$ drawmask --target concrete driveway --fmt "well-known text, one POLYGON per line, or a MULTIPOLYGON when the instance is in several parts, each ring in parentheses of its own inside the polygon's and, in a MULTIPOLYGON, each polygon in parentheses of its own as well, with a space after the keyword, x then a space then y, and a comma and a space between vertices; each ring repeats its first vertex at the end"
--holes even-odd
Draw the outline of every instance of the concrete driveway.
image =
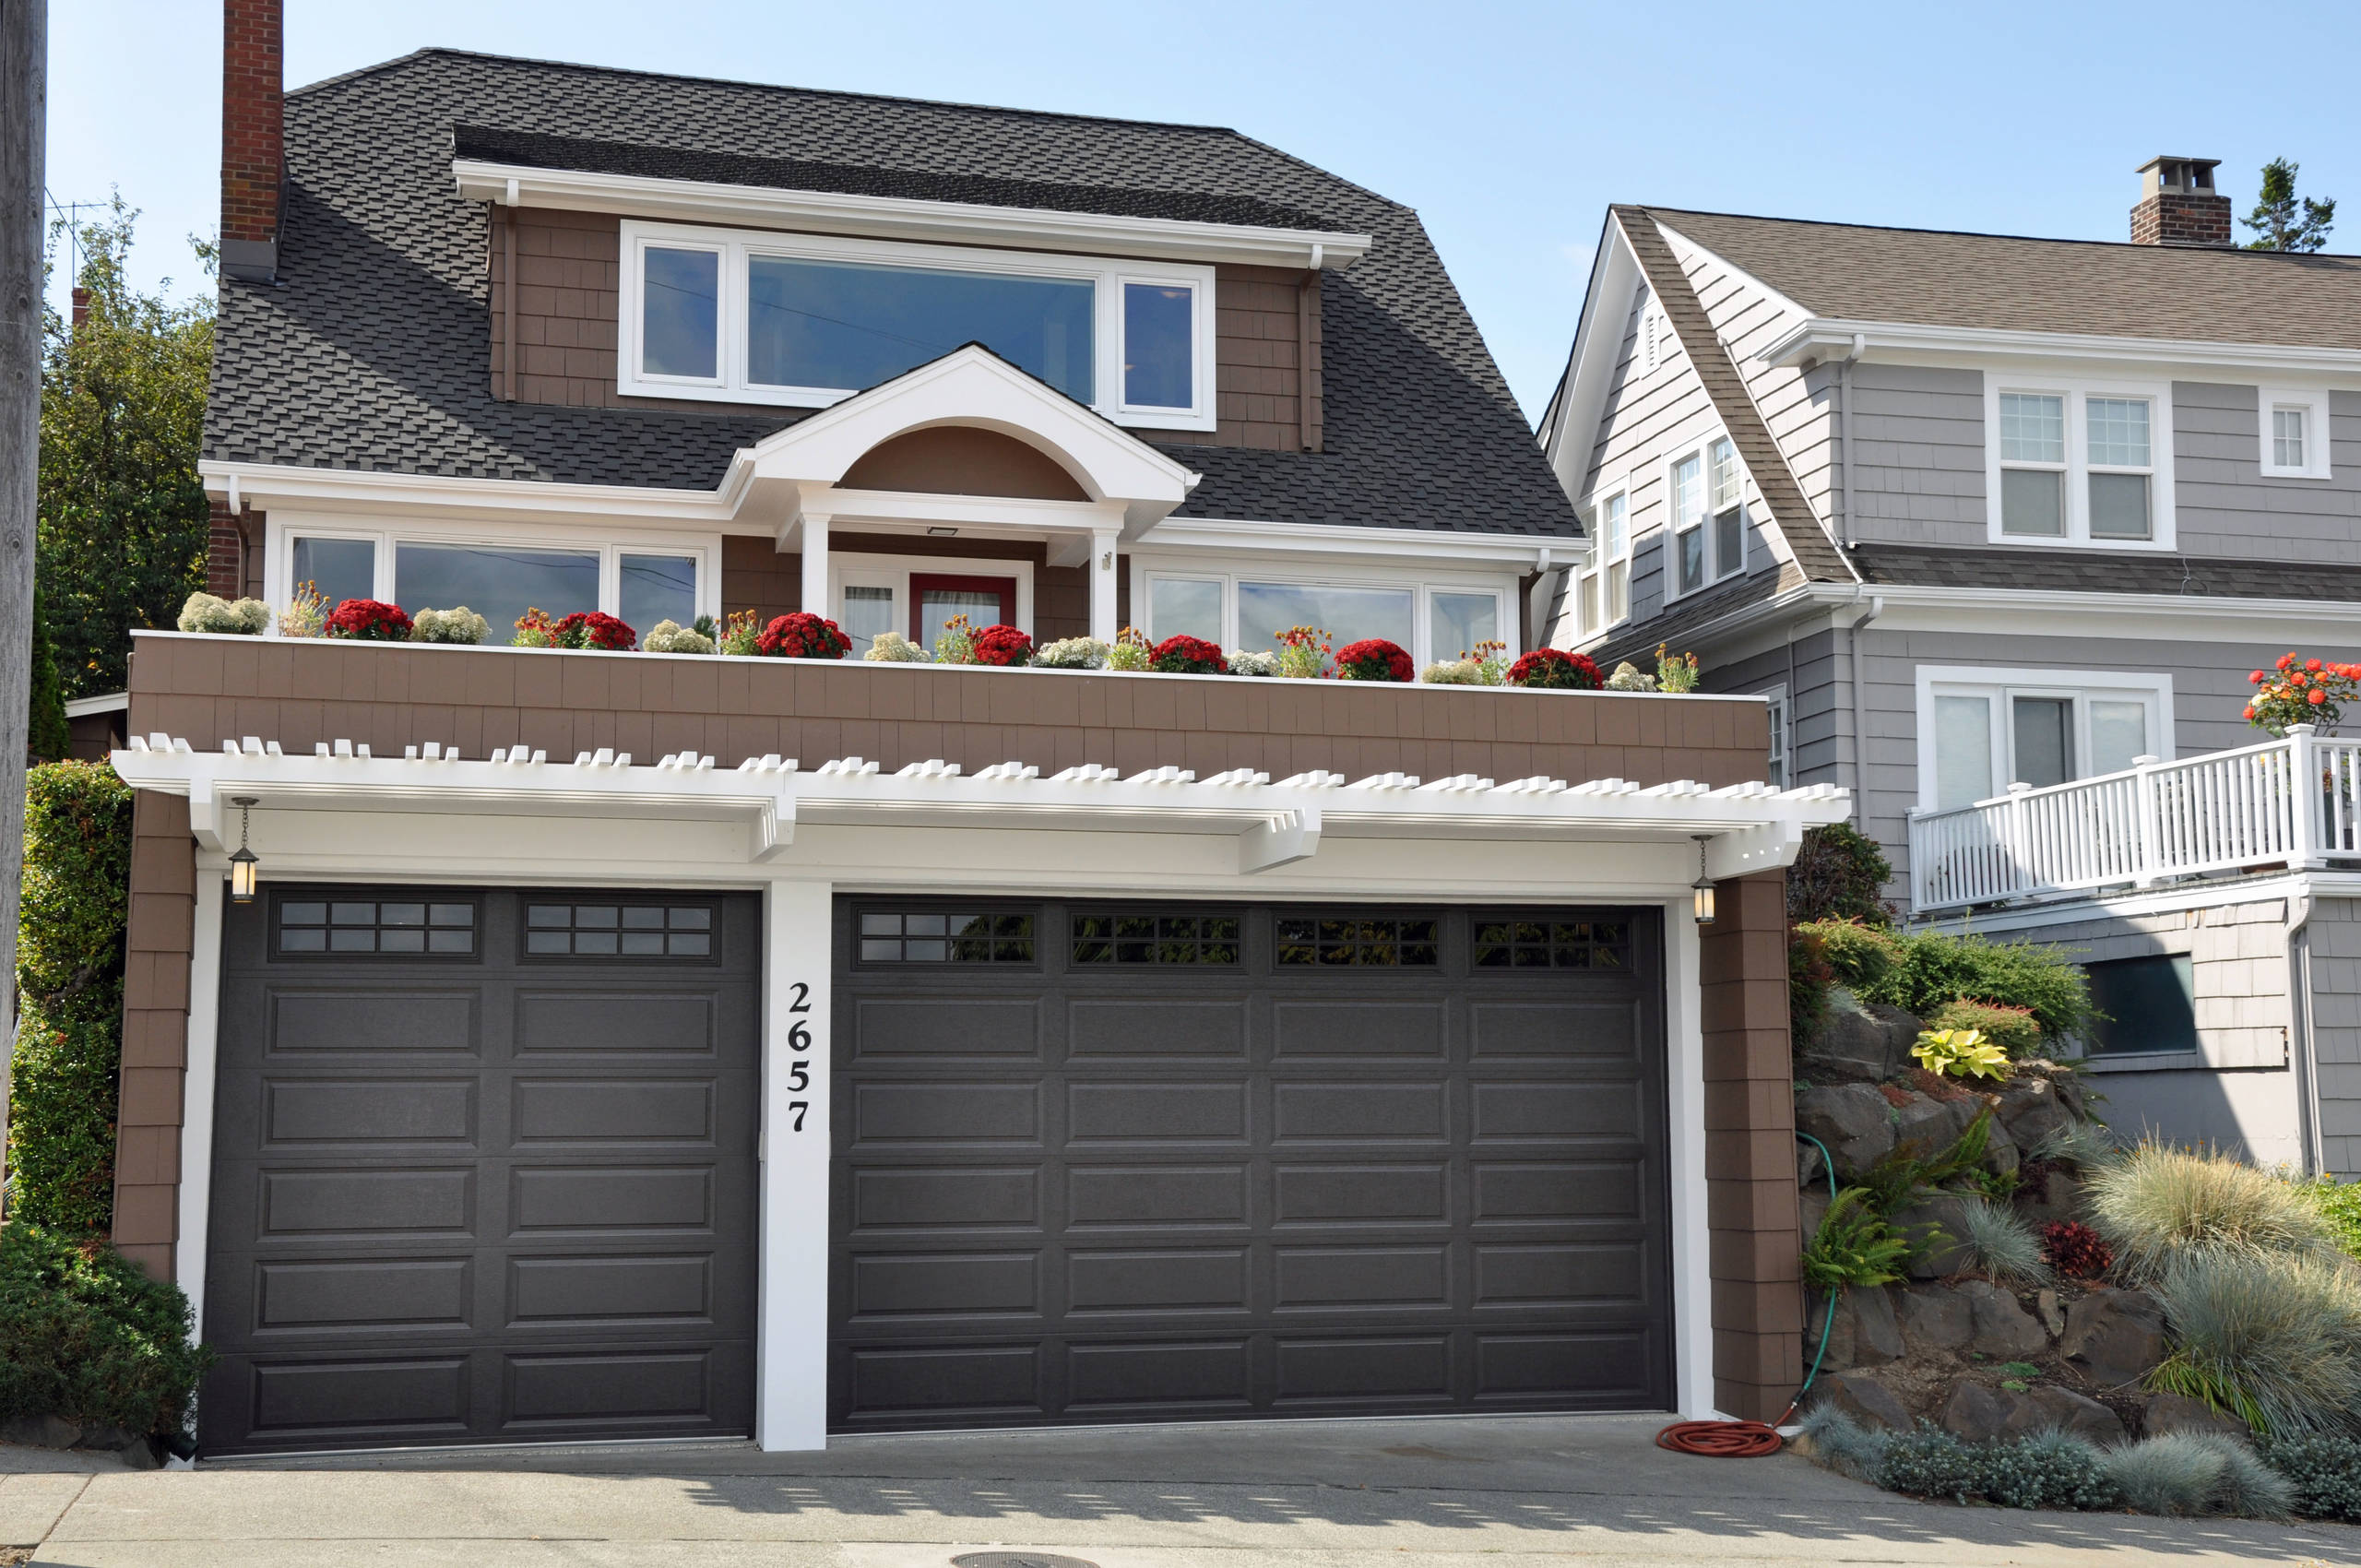
POLYGON ((32 1562, 80 1568, 316 1568, 324 1563, 445 1568, 946 1568, 955 1554, 995 1547, 1054 1552, 1108 1568, 1405 1568, 1552 1560, 1587 1565, 1921 1563, 1996 1564, 2361 1563, 2361 1529, 1960 1508, 1916 1503, 1846 1481, 1789 1455, 1745 1461, 1679 1457, 1651 1446, 1657 1418, 1531 1418, 1247 1424, 848 1439, 824 1455, 765 1456, 742 1445, 578 1448, 199 1467, 195 1472, 13 1474, 0 1479, 0 1542, 37 1543, 32 1562))

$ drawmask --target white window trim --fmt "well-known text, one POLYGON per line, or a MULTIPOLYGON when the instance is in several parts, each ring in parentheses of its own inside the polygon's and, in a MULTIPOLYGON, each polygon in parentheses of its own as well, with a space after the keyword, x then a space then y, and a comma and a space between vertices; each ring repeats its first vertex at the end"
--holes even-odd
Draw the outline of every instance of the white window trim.
POLYGON ((1633 536, 1632 485, 1628 477, 1598 490, 1582 510, 1593 529, 1592 550, 1586 565, 1575 575, 1572 586, 1578 644, 1595 640, 1631 619, 1631 565, 1633 536), (1609 502, 1621 497, 1625 509, 1620 550, 1610 552, 1600 521, 1609 502), (1609 604, 1607 587, 1609 568, 1620 563, 1624 568, 1624 597, 1619 614, 1609 604), (1596 626, 1590 625, 1584 609, 1592 584, 1596 585, 1602 619, 1596 626))
MULTIPOLYGON (((283 611, 293 589, 292 546, 296 537, 364 540, 375 545, 372 596, 387 603, 395 600, 396 545, 404 542, 446 545, 504 545, 542 551, 598 552, 601 560, 598 611, 619 614, 622 555, 641 553, 694 557, 697 562, 697 613, 721 619, 720 535, 644 532, 590 527, 556 533, 492 528, 480 521, 451 522, 420 519, 373 525, 340 517, 314 520, 302 515, 281 512, 269 515, 266 521, 265 600, 275 611, 283 611)), ((514 628, 491 626, 486 642, 504 647, 514 628)), ((643 636, 652 628, 635 625, 634 630, 643 636)))
POLYGON ((2260 454, 2260 472, 2265 477, 2326 481, 2332 478, 2330 397, 2326 387, 2309 386, 2264 386, 2258 388, 2260 454), (2274 462, 2272 412, 2281 410, 2299 410, 2305 412, 2305 463, 2296 467, 2281 467, 2274 462))
POLYGON ((1241 581, 1325 588, 1412 590, 1413 642, 1406 649, 1419 669, 1444 658, 1455 658, 1461 649, 1436 652, 1430 647, 1433 593, 1492 593, 1497 602, 1498 638, 1513 649, 1520 647, 1515 578, 1492 576, 1430 574, 1384 576, 1370 572, 1365 565, 1347 573, 1293 565, 1235 565, 1201 563, 1174 555, 1134 555, 1131 557, 1131 620, 1153 643, 1163 639, 1152 624, 1151 580, 1166 577, 1220 582, 1222 588, 1222 648, 1239 647, 1239 585, 1241 581))
POLYGON ((1921 811, 1937 809, 1934 701, 1938 695, 1987 695, 1996 697, 1992 731, 1993 799, 2008 793, 2011 753, 2014 742, 2005 699, 2016 695, 2069 696, 2075 698, 2077 761, 2089 757, 2087 698, 2136 697, 2149 704, 2149 742, 2153 754, 2169 760, 2177 754, 2172 677, 2168 673, 1970 666, 1920 665, 1916 671, 1916 799, 1921 811))
POLYGON ((846 585, 890 587, 895 590, 896 620, 893 629, 907 636, 911 604, 909 579, 913 574, 1005 577, 1014 580, 1015 625, 1029 636, 1034 635, 1035 588, 1032 562, 1023 559, 859 553, 831 551, 829 559, 828 617, 843 624, 846 585))
MULTIPOLYGON (((1666 605, 1709 592, 1747 573, 1756 519, 1762 515, 1750 473, 1727 432, 1718 427, 1668 452, 1660 461, 1660 528, 1663 534, 1660 574, 1666 605), (1676 531, 1674 471, 1679 463, 1691 457, 1699 462, 1699 481, 1706 508, 1699 526, 1705 538, 1705 574, 1698 588, 1683 590, 1679 586, 1679 535, 1676 531), (1739 560, 1726 568, 1719 559, 1712 505, 1712 446, 1729 441, 1738 475, 1739 560)), ((1631 538, 1630 514, 1627 508, 1626 537, 1631 538)))
POLYGON ((1780 789, 1793 787, 1794 759, 1793 716, 1786 685, 1781 683, 1762 692, 1770 723, 1770 746, 1766 760, 1765 779, 1780 789))
MULTIPOLYGON (((2073 375, 1985 374, 1984 404, 1988 542, 2012 547, 2094 549, 2115 551, 2172 551, 2177 548, 2174 485, 2174 422, 2170 383, 2103 380, 2073 375), (2002 528, 1999 398, 2004 393, 2061 397, 2065 399, 2066 460, 2063 469, 2066 531, 2062 537, 2006 533, 2002 528), (2142 540, 2091 535, 2089 529, 2087 399, 2093 397, 2145 398, 2151 403, 2150 538, 2142 540)), ((2102 467, 2098 472, 2135 472, 2141 470, 2102 467)))
POLYGON ((830 236, 739 231, 625 220, 622 221, 618 339, 618 393, 626 396, 689 398, 821 409, 855 396, 861 389, 784 387, 750 385, 744 308, 752 255, 1087 279, 1095 284, 1094 410, 1120 425, 1209 431, 1216 429, 1215 376, 1216 325, 1216 276, 1213 267, 830 236), (717 251, 721 255, 718 375, 709 379, 655 376, 640 371, 642 251, 649 245, 717 251), (1123 286, 1126 282, 1184 285, 1194 291, 1192 406, 1184 410, 1127 405, 1121 401, 1123 356, 1123 286))

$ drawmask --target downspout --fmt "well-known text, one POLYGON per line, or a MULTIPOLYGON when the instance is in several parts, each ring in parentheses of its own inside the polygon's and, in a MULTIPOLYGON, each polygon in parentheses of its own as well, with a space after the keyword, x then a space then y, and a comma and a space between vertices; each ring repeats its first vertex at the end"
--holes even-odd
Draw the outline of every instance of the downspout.
POLYGON ((1836 514, 1836 540, 1849 551, 1857 540, 1852 525, 1857 519, 1853 505, 1855 479, 1853 419, 1854 388, 1853 369, 1866 352, 1866 334, 1856 333, 1848 353, 1838 362, 1838 413, 1839 424, 1841 510, 1836 514))
MULTIPOLYGON (((1849 552, 1855 543, 1855 453, 1853 425, 1854 368, 1866 352, 1866 334, 1855 333, 1849 350, 1838 364, 1841 511, 1837 513, 1836 539, 1849 552)), ((1860 633, 1882 613, 1882 596, 1871 596, 1867 611, 1853 621, 1847 635, 1854 725, 1854 790, 1862 830, 1867 828, 1866 708, 1865 674, 1860 633)), ((1852 601, 1857 606, 1867 590, 1867 584, 1857 582, 1852 601)))
POLYGON ((2295 1070, 2298 1127, 2305 1174, 2317 1179, 2327 1171, 2317 1093, 2319 1072, 2309 999, 2312 968, 2308 927, 2314 899, 2307 878, 2303 892, 2290 897, 2287 914, 2287 976, 2291 1037, 2289 1057, 2295 1070))
MULTIPOLYGON (((1551 594, 1549 590, 1553 571, 1553 548, 1546 546, 1539 548, 1534 568, 1535 581, 1525 594, 1524 637, 1520 652, 1536 649, 1544 646, 1547 628, 1543 625, 1551 594)), ((1440 650, 1431 650, 1434 658, 1440 660, 1443 656, 1440 650)))
MULTIPOLYGON (((1883 612, 1883 596, 1869 595, 1868 608, 1852 622, 1847 634, 1854 725, 1855 802, 1861 814, 1859 826, 1866 834, 1867 776, 1866 771, 1866 702, 1861 633, 1883 612)), ((1868 590, 1866 584, 1857 585, 1851 602, 1857 606, 1868 590)))

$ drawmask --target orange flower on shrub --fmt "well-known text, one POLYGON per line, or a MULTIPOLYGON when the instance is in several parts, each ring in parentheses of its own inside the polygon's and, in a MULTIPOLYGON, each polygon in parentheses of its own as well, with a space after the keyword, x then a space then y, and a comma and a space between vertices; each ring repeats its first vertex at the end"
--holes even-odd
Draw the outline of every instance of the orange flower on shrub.
POLYGON ((2294 723, 2312 723, 2320 733, 2333 733, 2342 717, 2343 705, 2361 696, 2361 665, 2303 659, 2294 652, 2282 655, 2272 671, 2255 670, 2248 680, 2259 690, 2242 711, 2245 719, 2275 736, 2284 736, 2294 723))

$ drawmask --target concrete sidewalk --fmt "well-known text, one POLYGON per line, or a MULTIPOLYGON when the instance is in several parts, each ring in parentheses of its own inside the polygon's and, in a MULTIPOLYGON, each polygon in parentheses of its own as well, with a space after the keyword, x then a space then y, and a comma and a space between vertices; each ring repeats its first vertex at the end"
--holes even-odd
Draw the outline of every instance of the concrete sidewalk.
POLYGON ((945 1568, 954 1554, 994 1546, 1055 1551, 1108 1568, 1401 1568, 1552 1560, 1586 1564, 1903 1564, 2361 1563, 2361 1529, 1960 1508, 1916 1503, 1845 1480, 1789 1455, 1738 1462, 1684 1458, 1651 1446, 1657 1418, 1540 1418, 1160 1427, 842 1440, 825 1455, 765 1456, 740 1444, 432 1454, 203 1467, 193 1472, 10 1474, 0 1479, 0 1543, 40 1543, 32 1562, 65 1568, 305 1568, 341 1563, 444 1568, 945 1568))

